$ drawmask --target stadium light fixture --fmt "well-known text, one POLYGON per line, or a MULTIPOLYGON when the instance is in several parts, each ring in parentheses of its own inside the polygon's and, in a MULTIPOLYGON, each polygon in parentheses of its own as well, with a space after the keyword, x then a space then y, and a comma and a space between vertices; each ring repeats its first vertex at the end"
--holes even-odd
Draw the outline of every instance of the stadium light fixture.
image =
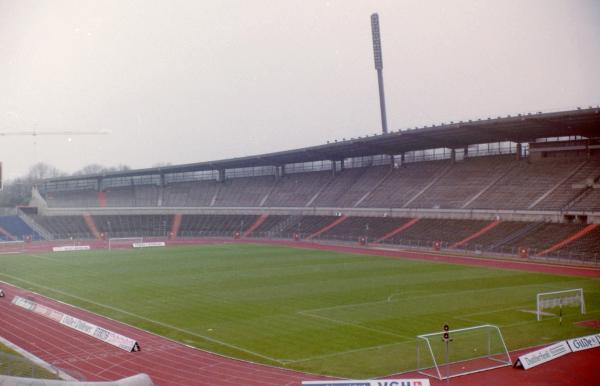
POLYGON ((388 132, 387 123, 383 77, 383 70, 382 51, 380 35, 379 17, 377 13, 371 14, 371 23, 375 68, 377 72, 379 92, 380 105, 382 128, 382 133, 386 134, 388 132))

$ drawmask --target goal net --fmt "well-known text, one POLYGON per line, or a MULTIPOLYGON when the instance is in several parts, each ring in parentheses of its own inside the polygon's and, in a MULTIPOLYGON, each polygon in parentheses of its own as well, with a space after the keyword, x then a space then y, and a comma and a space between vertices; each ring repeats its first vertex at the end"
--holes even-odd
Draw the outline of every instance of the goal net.
POLYGON ((25 242, 20 240, 16 241, 0 241, 0 254, 10 254, 21 253, 25 251, 25 242))
POLYGON ((543 316, 555 316, 562 315, 562 307, 579 307, 581 314, 586 314, 583 289, 579 288, 580 289, 574 289, 550 292, 540 293, 537 294, 536 309, 537 320, 541 321, 543 316))
POLYGON ((125 237, 121 238, 108 238, 108 250, 117 249, 121 249, 132 248, 134 243, 144 243, 144 237, 125 237))
POLYGON ((511 365, 511 360, 500 329, 492 324, 471 327, 447 331, 449 338, 447 342, 444 338, 445 331, 426 334, 417 336, 417 369, 421 374, 441 380, 488 370, 511 365))

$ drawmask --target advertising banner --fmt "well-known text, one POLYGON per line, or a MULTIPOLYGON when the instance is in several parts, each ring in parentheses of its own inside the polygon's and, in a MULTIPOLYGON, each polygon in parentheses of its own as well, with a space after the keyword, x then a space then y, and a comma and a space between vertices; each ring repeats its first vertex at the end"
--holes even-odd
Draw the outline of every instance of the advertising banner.
POLYGON ((526 370, 560 357, 571 352, 570 348, 566 341, 562 341, 557 343, 529 353, 520 356, 515 364, 515 367, 522 367, 526 370))
POLYGON ((134 243, 132 244, 133 248, 137 248, 156 247, 162 247, 166 246, 165 242, 143 242, 141 243, 134 243))
POLYGON ((335 381, 324 380, 322 381, 303 381, 301 386, 430 386, 430 383, 428 379, 387 379, 383 380, 357 380, 335 381))
POLYGON ((88 245, 82 245, 80 246, 68 246, 54 247, 51 249, 55 252, 75 251, 90 250, 90 246, 88 245))
POLYGON ((139 345, 135 340, 106 329, 72 316, 63 313, 46 306, 37 303, 31 300, 17 296, 12 299, 12 303, 22 308, 26 309, 46 318, 51 319, 61 324, 86 334, 124 350, 129 352, 134 351, 139 351, 139 345))
POLYGON ((600 334, 596 334, 578 338, 576 338, 567 340, 569 346, 573 352, 576 352, 589 349, 594 348, 600 347, 600 334))

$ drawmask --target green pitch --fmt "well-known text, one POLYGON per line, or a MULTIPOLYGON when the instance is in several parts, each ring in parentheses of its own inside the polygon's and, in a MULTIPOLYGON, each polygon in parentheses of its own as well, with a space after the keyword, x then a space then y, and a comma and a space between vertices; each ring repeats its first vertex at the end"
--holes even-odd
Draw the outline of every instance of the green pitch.
POLYGON ((13 376, 46 379, 60 379, 57 374, 47 371, 47 370, 36 365, 4 345, 0 343, 0 374, 13 376))
POLYGON ((509 350, 551 342, 564 338, 591 334, 597 331, 575 325, 576 321, 600 318, 600 280, 362 255, 271 246, 234 244, 117 251, 96 251, 0 256, 0 279, 197 347, 239 358, 311 372, 354 378, 381 376, 415 368, 415 337, 420 334, 439 331, 445 322, 453 329, 489 323, 500 326, 509 350), (582 316, 576 307, 564 308, 562 325, 556 316, 537 322, 534 314, 536 293, 583 287, 588 313, 582 316))

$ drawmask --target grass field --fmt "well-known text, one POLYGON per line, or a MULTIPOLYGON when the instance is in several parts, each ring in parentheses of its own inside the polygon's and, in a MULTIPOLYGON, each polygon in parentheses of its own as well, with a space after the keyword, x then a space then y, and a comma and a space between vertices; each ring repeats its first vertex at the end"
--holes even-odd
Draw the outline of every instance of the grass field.
POLYGON ((47 379, 60 379, 56 374, 48 371, 34 364, 8 347, 0 343, 0 374, 13 376, 34 378, 47 379))
POLYGON ((272 246, 231 244, 114 251, 96 251, 0 256, 0 279, 197 347, 239 358, 311 372, 355 378, 381 376, 415 368, 415 337, 419 334, 438 331, 447 322, 453 329, 488 323, 500 326, 510 350, 598 332, 574 325, 575 321, 600 318, 600 280, 362 255, 272 246), (522 310, 535 310, 535 293, 584 287, 588 314, 581 316, 576 308, 565 308, 563 324, 551 317, 537 323, 534 314, 522 310))

